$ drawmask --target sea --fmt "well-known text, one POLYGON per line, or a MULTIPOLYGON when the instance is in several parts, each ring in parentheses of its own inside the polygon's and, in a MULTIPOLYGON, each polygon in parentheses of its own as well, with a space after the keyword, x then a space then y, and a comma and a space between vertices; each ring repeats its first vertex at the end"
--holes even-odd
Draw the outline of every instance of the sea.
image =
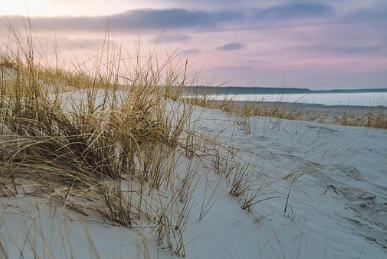
POLYGON ((362 106, 373 107, 378 106, 383 107, 387 107, 387 88, 379 89, 344 89, 322 90, 314 90, 303 88, 275 88, 253 87, 197 87, 184 87, 184 95, 188 98, 201 96, 209 100, 215 100, 250 101, 273 102, 295 103, 304 104, 313 104, 327 106, 362 106))

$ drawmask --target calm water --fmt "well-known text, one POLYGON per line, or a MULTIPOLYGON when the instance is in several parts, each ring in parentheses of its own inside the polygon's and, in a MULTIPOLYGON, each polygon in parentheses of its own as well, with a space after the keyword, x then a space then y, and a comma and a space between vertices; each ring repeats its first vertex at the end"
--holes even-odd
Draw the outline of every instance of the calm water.
POLYGON ((279 102, 304 103, 311 104, 318 104, 330 106, 334 105, 357 106, 387 106, 387 92, 366 92, 364 93, 325 93, 291 94, 246 94, 228 95, 222 94, 216 95, 212 95, 206 96, 210 99, 215 100, 252 101, 279 102))

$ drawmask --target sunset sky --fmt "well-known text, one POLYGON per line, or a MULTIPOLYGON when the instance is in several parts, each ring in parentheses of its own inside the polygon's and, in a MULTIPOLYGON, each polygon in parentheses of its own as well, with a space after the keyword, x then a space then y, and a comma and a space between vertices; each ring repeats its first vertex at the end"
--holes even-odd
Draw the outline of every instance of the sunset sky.
POLYGON ((163 0, 156 1, 114 0, 1 0, 0 19, 0 41, 2 53, 7 42, 8 22, 16 29, 23 30, 21 16, 29 16, 36 35, 40 43, 49 55, 55 38, 57 43, 57 52, 64 59, 70 61, 75 57, 82 58, 101 49, 107 24, 109 24, 110 37, 130 53, 135 52, 136 42, 140 41, 142 50, 153 49, 157 43, 156 51, 162 55, 176 51, 194 67, 203 68, 201 82, 210 81, 217 83, 228 82, 227 85, 274 87, 296 87, 316 89, 349 88, 387 88, 387 0, 328 0, 324 1, 312 0, 306 1, 282 0, 163 0))

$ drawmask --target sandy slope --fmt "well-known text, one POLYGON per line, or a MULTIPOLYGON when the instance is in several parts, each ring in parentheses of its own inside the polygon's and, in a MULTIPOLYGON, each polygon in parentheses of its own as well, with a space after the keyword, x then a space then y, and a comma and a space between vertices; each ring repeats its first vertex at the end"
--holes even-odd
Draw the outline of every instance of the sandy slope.
MULTIPOLYGON (((209 172, 207 176, 198 179, 188 225, 184 234, 187 258, 306 258, 387 258, 387 131, 357 127, 335 126, 309 122, 280 120, 273 118, 250 118, 247 123, 220 111, 197 108, 193 115, 202 118, 197 123, 197 134, 216 135, 227 146, 233 146, 234 156, 231 160, 236 163, 249 163, 248 171, 250 179, 258 195, 252 212, 241 210, 241 200, 227 195, 230 186, 208 167, 201 164, 197 166, 198 173, 209 172), (203 219, 199 220, 203 200, 209 200, 209 209, 203 219), (216 192, 212 199, 203 191, 208 187, 216 192)), ((143 246, 137 234, 132 230, 108 224, 98 215, 85 216, 55 204, 44 204, 45 200, 24 197, 23 192, 28 192, 28 188, 15 197, 2 197, 0 209, 1 240, 11 258, 20 258, 20 248, 34 242, 42 258, 51 258, 50 254, 57 258, 89 258, 96 258, 93 245, 101 258, 143 258, 143 246)), ((151 258, 174 258, 166 249, 158 249, 148 229, 142 230, 150 238, 147 242, 151 258)), ((31 258, 31 251, 25 249, 26 258, 31 258)))
MULTIPOLYGON (((262 198, 279 197, 258 203, 254 210, 267 218, 258 229, 267 229, 264 233, 271 238, 270 246, 278 244, 278 251, 283 251, 287 258, 296 258, 296 254, 302 254, 301 258, 357 258, 384 258, 387 247, 387 194, 386 190, 387 172, 386 167, 387 141, 387 132, 383 130, 326 125, 316 123, 280 120, 272 118, 250 119, 251 134, 245 135, 242 126, 238 127, 232 142, 241 149, 238 155, 252 162, 254 170, 258 173, 264 172, 266 176, 265 181, 272 184, 262 190, 262 198), (287 210, 284 214, 285 201, 284 197, 288 194, 290 185, 292 185, 287 210), (382 254, 371 254, 379 248, 382 254)), ((262 247, 261 252, 272 248, 262 247)))

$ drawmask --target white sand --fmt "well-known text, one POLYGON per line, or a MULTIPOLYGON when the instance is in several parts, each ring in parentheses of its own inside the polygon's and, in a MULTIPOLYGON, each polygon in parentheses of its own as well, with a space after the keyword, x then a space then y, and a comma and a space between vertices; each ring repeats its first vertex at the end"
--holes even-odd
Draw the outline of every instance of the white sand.
MULTIPOLYGON (((380 259, 387 258, 387 130, 328 125, 310 122, 281 120, 274 118, 250 118, 248 124, 238 123, 238 119, 221 111, 196 108, 194 115, 202 118, 198 124, 198 134, 217 135, 222 142, 235 148, 234 162, 250 162, 249 173, 255 190, 259 190, 258 202, 250 213, 240 208, 241 201, 227 195, 228 189, 226 181, 222 179, 218 189, 215 188, 220 178, 213 173, 199 179, 184 236, 186 247, 186 258, 244 259, 257 258, 305 258, 349 258, 380 259), (203 189, 211 187, 217 191, 210 203, 211 208, 202 220, 198 221, 204 199, 208 199, 203 189)), ((11 258, 20 258, 19 250, 23 250, 26 258, 32 258, 32 252, 27 248, 34 243, 40 258, 97 258, 94 248, 101 258, 144 258, 142 243, 135 231, 107 223, 97 214, 92 214, 87 217, 58 205, 48 204, 46 200, 23 196, 28 188, 15 197, 0 197, 0 241, 11 258), (88 233, 92 238, 92 243, 87 237, 88 233)), ((165 249, 158 249, 154 237, 149 235, 148 246, 150 258, 177 258, 165 249)), ((198 164, 198 173, 211 170, 198 164)), ((148 234, 150 229, 143 229, 148 234)))

